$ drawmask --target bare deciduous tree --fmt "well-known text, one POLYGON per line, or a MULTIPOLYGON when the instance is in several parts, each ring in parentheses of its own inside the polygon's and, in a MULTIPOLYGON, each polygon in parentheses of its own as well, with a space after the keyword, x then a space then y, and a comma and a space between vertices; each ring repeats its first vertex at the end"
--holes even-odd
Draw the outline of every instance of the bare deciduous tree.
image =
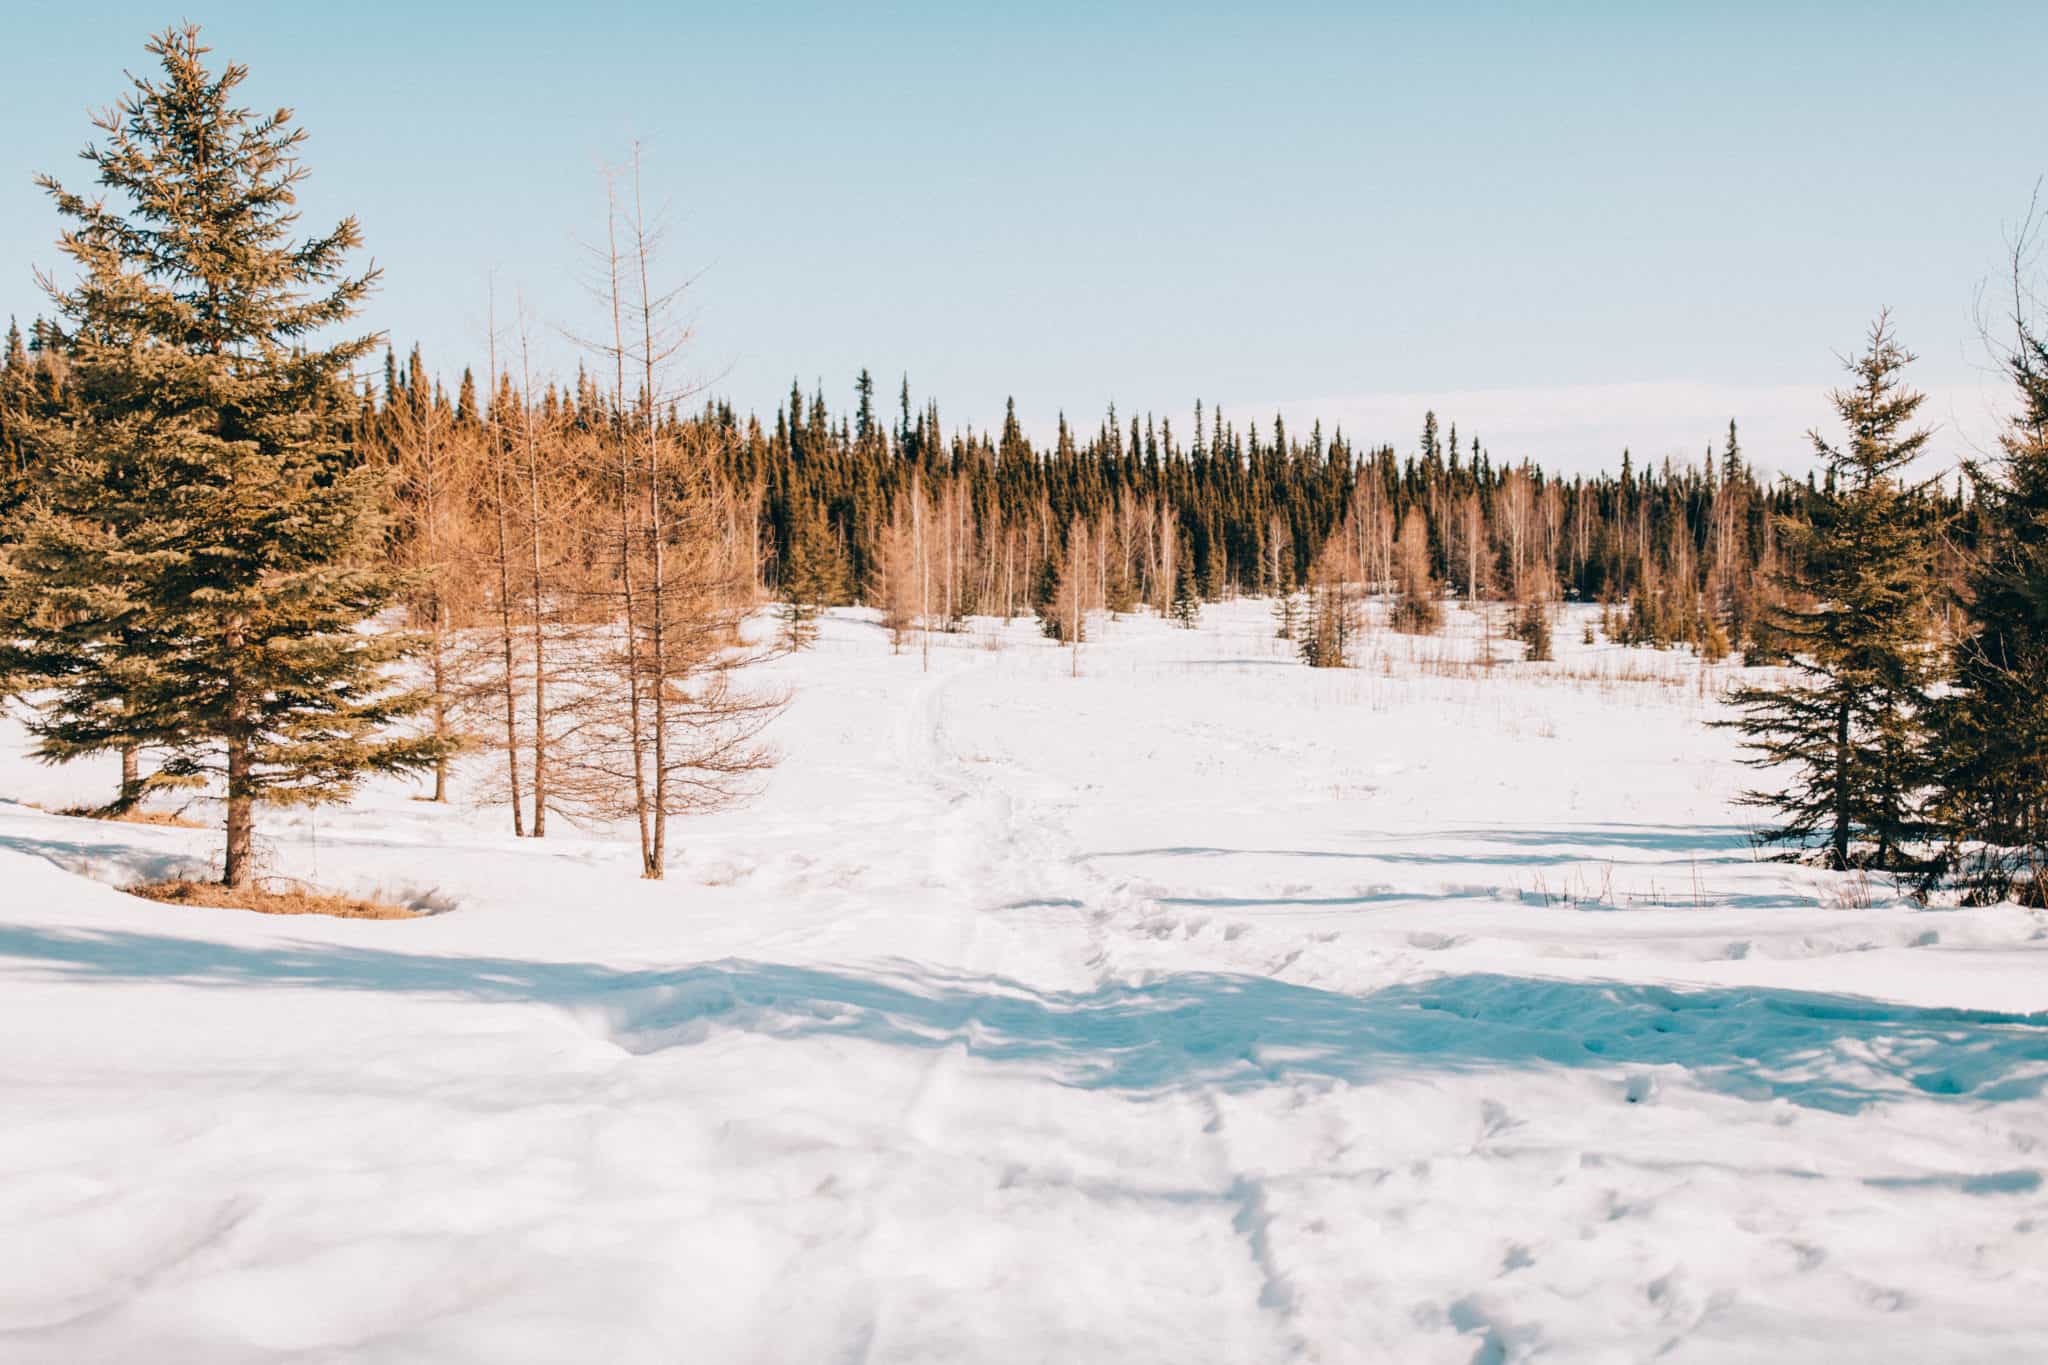
POLYGON ((637 145, 630 164, 630 202, 621 204, 617 178, 608 179, 607 245, 602 258, 612 341, 601 349, 613 364, 612 412, 599 441, 615 478, 609 532, 615 576, 598 594, 611 605, 607 647, 596 651, 576 743, 564 757, 583 807, 604 814, 631 815, 639 829, 642 877, 659 880, 665 872, 670 817, 723 805, 750 792, 752 778, 774 761, 759 735, 786 703, 784 694, 744 690, 736 672, 768 651, 747 645, 743 628, 756 586, 744 578, 753 560, 728 535, 735 499, 701 446, 704 429, 677 421, 675 406, 693 394, 672 376, 691 334, 677 318, 683 287, 658 289, 653 280, 661 230, 645 211, 637 145), (629 372, 638 392, 626 391, 629 372))

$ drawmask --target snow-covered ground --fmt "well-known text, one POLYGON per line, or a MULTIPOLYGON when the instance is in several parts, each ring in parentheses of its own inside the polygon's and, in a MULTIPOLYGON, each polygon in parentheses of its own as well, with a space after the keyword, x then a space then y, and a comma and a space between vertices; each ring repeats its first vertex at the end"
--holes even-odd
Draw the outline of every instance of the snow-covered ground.
MULTIPOLYGON (((928 673, 861 613, 834 614, 814 650, 770 668, 798 691, 776 734, 786 758, 753 806, 685 823, 667 883, 641 883, 628 841, 589 830, 515 842, 500 811, 433 807, 392 785, 343 810, 268 816, 268 855, 278 871, 447 909, 407 923, 271 917, 144 903, 104 885, 204 866, 213 831, 88 822, 0 802, 0 1359, 19 1360, 1049 1361, 1994 1360, 2048 1359, 2048 918, 2017 909, 1919 910, 1885 884, 1755 859, 1734 793, 1753 780, 1711 717, 1719 684, 1687 656, 1584 646, 1574 612, 1554 664, 1471 668, 1473 620, 1457 614, 1454 642, 1373 635, 1365 668, 1315 672, 1293 663, 1260 602, 1211 607, 1194 633, 1148 618, 1098 624, 1080 667, 1022 623, 935 639, 928 673)), ((52 807, 104 796, 112 771, 35 767, 15 728, 0 734, 0 795, 52 807)))

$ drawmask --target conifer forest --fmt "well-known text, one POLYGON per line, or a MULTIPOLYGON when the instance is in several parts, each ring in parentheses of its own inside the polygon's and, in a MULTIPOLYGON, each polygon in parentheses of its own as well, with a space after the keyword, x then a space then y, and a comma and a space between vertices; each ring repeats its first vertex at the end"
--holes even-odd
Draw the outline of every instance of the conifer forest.
MULTIPOLYGON (((440 225, 476 240, 469 349, 409 334, 390 279, 412 239, 352 215, 322 156, 345 135, 285 108, 313 48, 244 65, 214 28, 179 22, 137 45, 95 37, 90 115, 34 111, 81 155, 0 192, 31 240, 0 373, 0 1006, 3 1010, 0 1359, 1045 1360, 2033 1359, 2048 1345, 2048 318, 2038 166, 2011 167, 1956 298, 1996 426, 1966 438, 1930 391, 1948 350, 1871 269, 1857 333, 1782 321, 1835 377, 1804 399, 1802 439, 1733 405, 1678 449, 1659 435, 1573 457, 1457 409, 1460 355, 1400 427, 1205 391, 1171 411, 1036 391, 1032 354, 1062 342, 962 314, 965 350, 1013 343, 1021 384, 999 408, 932 390, 881 341, 869 366, 817 377, 791 335, 786 393, 750 399, 718 369, 692 229, 760 203, 672 203, 709 147, 617 138, 596 170, 521 152, 576 219, 546 275, 575 279, 582 307, 554 317, 491 258, 491 223, 440 225)), ((813 325, 863 343, 895 332, 820 300, 813 325)), ((769 219, 834 213, 780 186, 769 219)), ((905 192, 937 141, 901 149, 905 192)))

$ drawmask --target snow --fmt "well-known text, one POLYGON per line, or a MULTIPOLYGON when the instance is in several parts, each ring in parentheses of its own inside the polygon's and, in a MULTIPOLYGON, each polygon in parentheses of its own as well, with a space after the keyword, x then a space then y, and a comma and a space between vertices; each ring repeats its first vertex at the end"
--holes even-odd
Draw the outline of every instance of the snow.
POLYGON ((1293 663, 1261 602, 1212 606, 1192 633, 1148 617, 1096 623, 1079 665, 1021 622, 935 638, 928 673, 861 612, 834 612, 814 649, 765 669, 798 690, 775 734, 785 759, 753 806, 684 822, 667 883, 641 883, 629 838, 595 829, 514 841, 500 811, 434 807, 394 783, 341 810, 268 813, 263 849, 277 871, 446 911, 406 922, 270 917, 142 902, 108 885, 206 868, 213 830, 88 822, 43 812, 111 789, 112 767, 39 768, 16 728, 1 735, 0 861, 0 1357, 9 1360, 1462 1361, 1819 1358, 1903 1361, 2048 1358, 2048 917, 2016 908, 1919 909, 1886 883, 1756 859, 1735 793, 1755 780, 1711 718, 1731 669, 1580 641, 1581 611, 1558 629, 1560 663, 1474 667, 1476 622, 1454 612, 1452 641, 1373 634, 1363 668, 1314 672, 1293 663))

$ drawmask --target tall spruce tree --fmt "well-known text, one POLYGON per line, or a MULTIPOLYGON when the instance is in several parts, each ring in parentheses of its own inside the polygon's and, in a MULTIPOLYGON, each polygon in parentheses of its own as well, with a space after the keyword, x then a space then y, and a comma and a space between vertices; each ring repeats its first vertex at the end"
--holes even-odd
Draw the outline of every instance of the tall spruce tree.
POLYGON ((792 650, 806 649, 816 640, 817 620, 830 594, 827 535, 822 516, 815 507, 807 507, 794 519, 789 530, 788 551, 780 570, 778 588, 783 645, 792 650))
POLYGON ((1863 355, 1848 364, 1856 382, 1831 396, 1848 439, 1839 447, 1814 433, 1814 447, 1828 469, 1827 492, 1809 489, 1806 518, 1785 528, 1799 552, 1784 584, 1789 604, 1773 609, 1774 625, 1795 653, 1785 685, 1741 688, 1730 697, 1746 714, 1730 724, 1746 737, 1752 767, 1790 770, 1785 789, 1751 792, 1744 801, 1776 811, 1781 822, 1763 836, 1770 842, 1803 842, 1822 835, 1828 864, 1838 870, 1859 862, 1894 867, 1925 829, 1916 811, 1926 776, 1925 707, 1936 663, 1925 634, 1931 545, 1922 494, 1901 482, 1900 473, 1925 447, 1930 433, 1907 428, 1924 397, 1904 386, 1900 373, 1912 360, 1880 316, 1863 355))
POLYGON ((1975 896, 1996 897, 2011 893, 2032 906, 2048 906, 2048 339, 2022 324, 2017 346, 2008 358, 2021 408, 2003 437, 2003 469, 1970 468, 1988 534, 1969 583, 1972 630, 1955 648, 1952 686, 1937 708, 1941 778, 1937 810, 1944 827, 1957 845, 1976 845, 1965 873, 1975 896))
POLYGON ((75 410, 36 432, 50 467, 17 525, 0 590, 14 667, 48 686, 32 726, 46 761, 144 744, 160 751, 163 782, 221 782, 226 804, 223 882, 245 886, 252 877, 255 804, 344 800, 365 773, 424 768, 438 752, 432 739, 383 738, 384 727, 419 708, 421 696, 389 688, 385 668, 413 647, 409 638, 357 628, 398 598, 401 580, 377 568, 379 476, 351 458, 347 443, 357 408, 347 371, 373 344, 367 336, 321 345, 322 334, 349 321, 377 276, 345 269, 361 234, 351 218, 322 236, 292 240, 302 135, 286 110, 259 114, 232 102, 248 71, 237 63, 209 72, 196 26, 169 29, 147 45, 162 69, 95 121, 107 139, 83 152, 102 194, 85 196, 40 178, 69 224, 59 242, 80 273, 69 289, 44 280, 71 329, 75 410))

